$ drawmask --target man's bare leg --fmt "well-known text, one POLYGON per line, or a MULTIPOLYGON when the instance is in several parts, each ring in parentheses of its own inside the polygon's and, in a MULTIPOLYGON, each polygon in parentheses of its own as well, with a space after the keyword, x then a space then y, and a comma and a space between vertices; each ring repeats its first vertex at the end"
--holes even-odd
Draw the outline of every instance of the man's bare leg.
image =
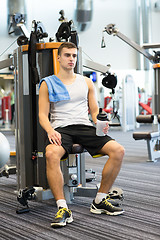
POLYGON ((65 151, 63 147, 62 146, 58 146, 54 144, 49 144, 46 148, 46 163, 47 177, 50 188, 53 194, 56 201, 60 199, 65 199, 64 194, 63 188, 64 184, 63 175, 60 166, 60 161, 61 157, 65 154, 65 151))
POLYGON ((104 145, 100 152, 101 153, 109 156, 108 160, 104 166, 102 173, 102 178, 99 190, 94 201, 93 202, 90 209, 91 212, 97 214, 105 213, 109 215, 119 215, 123 213, 125 211, 121 208, 111 204, 110 200, 108 199, 107 194, 108 193, 116 178, 120 170, 124 154, 124 149, 121 145, 116 142, 112 140, 110 141, 104 145))
POLYGON ((101 153, 105 155, 108 155, 109 157, 103 169, 102 174, 102 178, 100 187, 99 192, 105 193, 109 193, 108 192, 112 186, 120 170, 122 163, 122 162, 124 155, 125 150, 124 149, 120 144, 115 141, 110 141, 104 145, 100 152, 101 153))
POLYGON ((71 223, 73 221, 72 212, 68 209, 66 201, 64 195, 63 186, 64 188, 64 181, 62 172, 60 166, 60 161, 63 156, 65 153, 65 151, 63 147, 58 145, 52 144, 51 144, 46 147, 46 159, 47 177, 49 185, 57 204, 58 210, 57 215, 56 213, 55 217, 51 223, 51 227, 62 227, 66 225, 67 223, 71 223))

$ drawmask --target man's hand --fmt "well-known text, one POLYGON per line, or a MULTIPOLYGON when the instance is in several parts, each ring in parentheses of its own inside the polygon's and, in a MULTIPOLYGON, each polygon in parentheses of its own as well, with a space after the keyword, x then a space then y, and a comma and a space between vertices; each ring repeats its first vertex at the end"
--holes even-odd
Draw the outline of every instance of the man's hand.
POLYGON ((53 129, 51 129, 48 133, 48 138, 51 144, 53 144, 61 146, 61 134, 53 129))
POLYGON ((106 135, 108 133, 109 127, 109 122, 106 122, 106 125, 103 129, 103 133, 106 135))

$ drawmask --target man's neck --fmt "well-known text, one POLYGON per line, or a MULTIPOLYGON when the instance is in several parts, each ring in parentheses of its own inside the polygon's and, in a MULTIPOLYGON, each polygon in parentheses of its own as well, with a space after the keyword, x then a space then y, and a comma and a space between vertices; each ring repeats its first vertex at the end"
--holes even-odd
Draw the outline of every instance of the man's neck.
POLYGON ((73 70, 67 71, 60 70, 58 74, 57 73, 57 77, 65 84, 68 84, 72 83, 75 79, 76 74, 75 74, 73 70))

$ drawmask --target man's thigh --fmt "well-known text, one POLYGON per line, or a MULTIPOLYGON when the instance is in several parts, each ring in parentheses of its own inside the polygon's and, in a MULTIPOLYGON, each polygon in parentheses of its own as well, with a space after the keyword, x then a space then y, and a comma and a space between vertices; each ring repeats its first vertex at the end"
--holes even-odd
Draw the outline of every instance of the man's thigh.
MULTIPOLYGON (((70 135, 70 131, 68 130, 66 129, 68 128, 56 128, 55 130, 61 134, 61 142, 62 142, 61 146, 65 151, 63 157, 62 155, 62 159, 66 158, 67 157, 70 152, 71 154, 73 143, 74 143, 73 136, 70 135)), ((51 145, 53 144, 50 144, 48 137, 46 141, 46 147, 47 145, 51 145)), ((56 146, 54 143, 53 145, 56 146)), ((55 149, 59 150, 56 148, 55 148, 55 149)), ((60 149, 61 151, 61 148, 60 149)))
POLYGON ((92 156, 97 155, 106 143, 111 141, 112 140, 114 141, 111 137, 107 135, 105 136, 97 136, 96 133, 96 129, 93 127, 86 127, 85 125, 84 129, 85 130, 80 132, 82 133, 77 134, 76 140, 77 138, 77 143, 81 144, 90 154, 92 156), (85 132, 86 130, 86 134, 85 132))
POLYGON ((120 145, 120 144, 113 140, 112 140, 108 142, 100 149, 99 153, 106 155, 110 155, 109 156, 113 153, 114 153, 123 146, 120 145))

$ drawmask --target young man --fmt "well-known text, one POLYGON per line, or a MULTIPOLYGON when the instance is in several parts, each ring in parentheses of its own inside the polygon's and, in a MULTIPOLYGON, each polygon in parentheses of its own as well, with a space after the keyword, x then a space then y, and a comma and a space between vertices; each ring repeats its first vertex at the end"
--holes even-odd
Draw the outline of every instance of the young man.
MULTIPOLYGON (((124 212, 122 208, 114 206, 109 202, 109 198, 107 194, 116 178, 120 170, 124 153, 124 148, 110 137, 107 135, 100 137, 96 135, 96 129, 89 120, 88 115, 88 109, 89 107, 93 122, 96 123, 99 110, 95 95, 94 85, 90 79, 74 73, 74 68, 76 64, 77 56, 77 48, 73 43, 65 42, 58 48, 58 61, 60 65, 60 70, 57 76, 53 75, 42 79, 40 83, 39 98, 39 120, 42 127, 44 128, 48 135, 48 141, 46 149, 46 165, 48 182, 57 204, 58 211, 51 224, 52 227, 64 226, 73 221, 72 214, 68 208, 65 199, 63 189, 63 176, 60 167, 60 160, 64 155, 66 153, 70 153, 73 143, 78 143, 84 146, 84 147, 92 156, 98 153, 110 156, 109 157, 102 171, 102 178, 99 190, 96 197, 91 205, 90 212, 97 214, 105 213, 109 215, 118 215, 124 212), (48 118, 50 112, 50 122, 48 118)), ((108 131, 108 123, 103 130, 106 135, 108 131)))

